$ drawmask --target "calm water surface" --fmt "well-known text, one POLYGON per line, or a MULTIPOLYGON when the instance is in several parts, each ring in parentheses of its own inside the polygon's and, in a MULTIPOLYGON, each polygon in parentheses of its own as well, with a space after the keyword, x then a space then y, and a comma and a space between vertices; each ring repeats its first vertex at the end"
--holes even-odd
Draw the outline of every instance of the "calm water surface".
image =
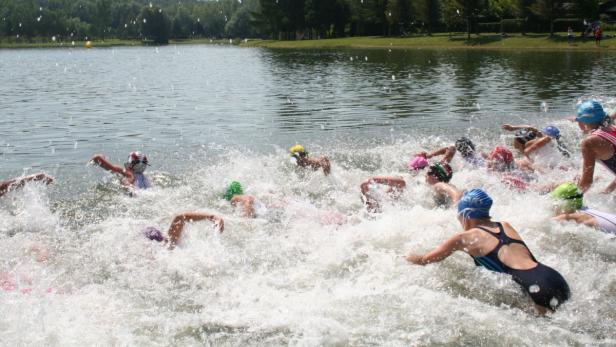
MULTIPOLYGON (((172 46, 104 49, 0 50, 0 178, 45 169, 57 178, 51 187, 32 185, 0 199, 0 312, 0 344, 13 345, 312 345, 616 345, 616 242, 607 235, 580 226, 550 222, 551 201, 533 192, 515 193, 503 188, 496 179, 454 160, 455 175, 452 183, 462 189, 483 186, 495 197, 494 218, 510 221, 519 230, 538 259, 560 271, 571 285, 574 297, 549 319, 533 316, 528 300, 509 278, 475 268, 467 256, 455 255, 441 264, 419 267, 407 265, 399 256, 412 251, 427 251, 459 229, 453 211, 436 208, 421 177, 410 177, 403 168, 411 153, 448 144, 462 134, 470 135, 482 149, 512 141, 499 127, 503 122, 559 125, 566 143, 576 152, 581 135, 575 126, 561 119, 573 113, 577 101, 592 95, 615 107, 616 65, 613 53, 484 51, 478 50, 275 50, 209 46, 172 46), (135 149, 148 153, 152 166, 147 170, 156 187, 130 199, 122 193, 116 178, 86 163, 94 153, 103 153, 118 164, 135 149), (188 226, 182 244, 172 253, 142 239, 139 231, 149 224, 166 229, 174 212, 188 209, 214 212, 226 217, 226 233, 216 235, 207 221, 188 226), (410 186, 399 201, 386 201, 382 215, 367 217, 359 198, 358 185, 374 174, 403 174, 410 186), (240 179, 248 192, 267 202, 284 201, 285 207, 253 220, 242 218, 219 196, 227 182, 240 179), (331 177, 295 169, 285 149, 299 141, 313 154, 327 153, 334 163, 331 177), (343 214, 349 223, 340 226, 323 223, 324 215, 343 214), (37 261, 37 248, 48 250, 47 261, 37 261)), ((585 198, 592 207, 616 212, 616 199, 597 192, 611 177, 599 171, 600 182, 585 198)), ((576 154, 573 172, 547 174, 546 182, 573 178, 580 160, 576 154)))

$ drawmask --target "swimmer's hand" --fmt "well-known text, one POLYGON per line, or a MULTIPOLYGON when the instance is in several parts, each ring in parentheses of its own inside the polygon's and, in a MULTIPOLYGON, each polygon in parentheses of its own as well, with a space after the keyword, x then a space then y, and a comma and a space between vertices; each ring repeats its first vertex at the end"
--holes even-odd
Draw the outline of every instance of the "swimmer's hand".
POLYGON ((53 178, 53 177, 45 173, 39 173, 27 177, 26 180, 39 181, 40 181, 48 185, 52 183, 54 179, 53 178))
POLYGON ((424 265, 425 263, 423 259, 423 256, 419 255, 414 255, 412 254, 405 257, 408 262, 418 265, 424 265))
POLYGON ((223 218, 219 217, 217 217, 214 222, 214 228, 220 232, 221 234, 224 230, 224 222, 223 218))
POLYGON ((511 131, 515 130, 515 129, 512 125, 508 124, 504 124, 500 127, 504 130, 511 131))
POLYGON ((431 158, 426 151, 420 151, 415 154, 416 157, 423 157, 427 159, 430 159, 431 158))
POLYGON ((100 166, 102 161, 104 160, 104 158, 102 154, 95 154, 90 160, 88 163, 93 165, 100 166))

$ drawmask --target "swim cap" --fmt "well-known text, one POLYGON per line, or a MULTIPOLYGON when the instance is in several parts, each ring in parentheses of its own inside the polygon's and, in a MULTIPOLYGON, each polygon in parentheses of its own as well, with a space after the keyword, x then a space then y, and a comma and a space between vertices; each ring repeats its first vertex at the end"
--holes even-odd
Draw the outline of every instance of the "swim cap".
POLYGON ((537 133, 535 131, 523 129, 524 130, 519 130, 515 132, 514 137, 515 135, 515 140, 522 144, 526 144, 527 142, 536 138, 537 137, 537 133))
POLYGON ((148 165, 148 159, 146 155, 137 151, 135 151, 130 153, 125 164, 124 165, 126 169, 131 169, 138 173, 143 173, 148 165))
POLYGON ((153 227, 146 227, 143 232, 144 236, 150 240, 160 242, 164 241, 165 239, 161 231, 153 227))
POLYGON ((307 153, 305 149, 302 145, 297 144, 289 148, 289 152, 290 151, 292 156, 298 156, 302 157, 307 155, 307 153))
POLYGON ((499 162, 506 164, 511 164, 513 161, 513 155, 511 151, 505 147, 501 146, 496 146, 489 156, 489 159, 494 161, 499 162))
POLYGON ((602 124, 607 116, 602 106, 598 101, 592 100, 588 100, 583 102, 577 106, 577 114, 575 120, 582 123, 591 124, 602 124))
POLYGON ((466 192, 458 203, 458 214, 466 218, 489 218, 489 212, 492 205, 493 201, 486 192, 481 189, 476 188, 466 192))
POLYGON ((450 181, 452 177, 453 173, 453 171, 449 164, 442 163, 444 164, 437 163, 432 165, 431 165, 427 174, 435 176, 440 182, 444 182, 446 183, 450 181))
POLYGON ((408 166, 409 170, 419 171, 420 170, 424 168, 429 164, 426 158, 422 156, 416 156, 416 157, 412 159, 408 162, 408 166))
POLYGON ((466 157, 473 154, 475 150, 475 147, 471 140, 466 137, 462 137, 457 140, 456 139, 455 146, 456 150, 464 157, 466 157))
POLYGON ((560 200, 565 200, 565 204, 563 206, 564 209, 568 211, 574 211, 583 207, 583 194, 575 184, 571 183, 563 183, 553 190, 550 195, 554 198, 560 200))
POLYGON ((224 194, 223 198, 229 201, 236 195, 240 195, 243 194, 243 190, 241 184, 236 181, 232 181, 228 186, 224 194))
POLYGON ((557 127, 553 126, 547 126, 546 128, 542 129, 542 132, 550 137, 557 139, 561 138, 560 137, 560 131, 557 127))

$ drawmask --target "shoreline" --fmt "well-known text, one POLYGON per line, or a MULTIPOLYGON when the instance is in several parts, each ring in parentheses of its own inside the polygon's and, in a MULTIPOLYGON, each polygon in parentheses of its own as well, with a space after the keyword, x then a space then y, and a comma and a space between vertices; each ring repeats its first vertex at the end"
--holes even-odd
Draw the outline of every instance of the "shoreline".
MULTIPOLYGON (((565 35, 561 33, 552 38, 545 34, 510 35, 503 37, 499 34, 483 34, 479 36, 472 36, 470 40, 466 40, 466 35, 459 33, 452 35, 440 33, 432 36, 390 37, 377 36, 287 41, 252 39, 245 40, 237 39, 222 39, 215 40, 207 38, 174 40, 170 40, 169 45, 228 45, 253 48, 296 49, 437 49, 466 49, 563 51, 590 52, 616 51, 614 35, 607 35, 601 42, 601 46, 596 46, 594 39, 575 37, 573 44, 569 44, 565 35)), ((5 49, 65 48, 85 48, 85 41, 57 42, 9 42, 0 40, 0 50, 5 49)), ((108 39, 92 41, 92 48, 124 47, 133 46, 146 46, 139 40, 108 39)))

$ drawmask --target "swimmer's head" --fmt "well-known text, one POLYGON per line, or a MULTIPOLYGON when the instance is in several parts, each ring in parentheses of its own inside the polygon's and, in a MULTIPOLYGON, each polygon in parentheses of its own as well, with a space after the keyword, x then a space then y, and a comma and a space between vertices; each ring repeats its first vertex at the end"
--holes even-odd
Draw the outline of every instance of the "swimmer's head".
POLYGON ((583 194, 575 184, 571 183, 563 183, 551 192, 550 196, 560 203, 559 204, 558 207, 560 211, 558 212, 567 213, 572 213, 579 209, 583 207, 583 194))
POLYGON ((124 164, 125 169, 133 171, 137 173, 143 173, 148 165, 148 159, 146 155, 140 152, 136 151, 130 153, 127 160, 124 164))
POLYGON ((488 166, 492 169, 499 171, 511 171, 514 167, 514 162, 513 155, 511 151, 505 147, 501 146, 496 146, 489 156, 488 166))
POLYGON ((154 227, 148 227, 143 230, 143 232, 144 236, 148 239, 152 241, 161 242, 165 241, 166 239, 161 231, 154 227))
POLYGON ((453 171, 449 164, 443 163, 444 164, 437 163, 430 166, 428 171, 426 174, 426 179, 429 184, 434 184, 438 182, 443 182, 447 183, 452 179, 453 171))
POLYGON ((298 158, 303 158, 307 156, 308 154, 305 149, 302 145, 297 144, 289 148, 289 152, 291 153, 291 156, 300 159, 298 158))
POLYGON ((513 146, 517 149, 521 151, 524 151, 526 143, 529 141, 534 140, 538 135, 535 131, 531 130, 523 129, 524 130, 520 130, 516 131, 514 135, 513 146))
POLYGON ((416 156, 408 162, 408 169, 412 171, 418 171, 423 169, 428 166, 428 162, 426 158, 422 156, 416 156))
POLYGON ((460 153, 462 157, 467 157, 474 154, 475 150, 475 147, 471 140, 466 137, 462 137, 457 140, 456 139, 455 146, 456 150, 460 153))
POLYGON ((542 132, 543 133, 548 136, 555 139, 560 139, 560 131, 557 127, 553 126, 548 126, 541 130, 542 132))
POLYGON ((578 105, 576 111, 576 115, 575 120, 580 123, 596 126, 600 126, 605 122, 608 117, 602 106, 598 101, 594 100, 586 100, 578 105))
POLYGON ((481 219, 490 218, 490 211, 493 201, 487 193, 481 189, 476 188, 464 193, 458 204, 457 212, 459 216, 465 219, 481 219))
POLYGON ((227 187, 225 192, 223 196, 223 198, 229 201, 236 195, 241 195, 243 194, 243 190, 241 184, 237 181, 232 181, 227 187))

